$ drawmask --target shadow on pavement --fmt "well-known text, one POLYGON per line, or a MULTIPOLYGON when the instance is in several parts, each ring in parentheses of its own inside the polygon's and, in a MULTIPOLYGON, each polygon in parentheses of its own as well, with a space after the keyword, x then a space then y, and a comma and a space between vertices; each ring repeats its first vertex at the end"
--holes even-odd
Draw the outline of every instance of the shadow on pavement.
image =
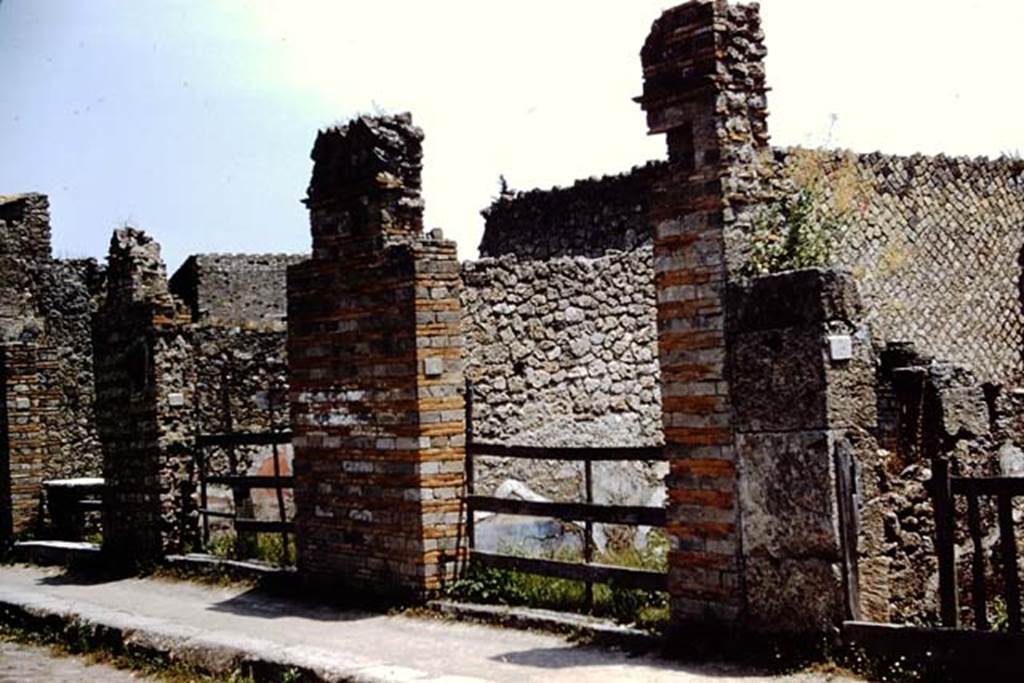
POLYGON ((536 648, 504 654, 490 658, 494 661, 542 669, 560 669, 605 666, 640 666, 667 671, 671 671, 711 678, 734 678, 763 677, 767 673, 736 665, 717 662, 689 662, 677 661, 650 654, 645 654, 623 657, 621 651, 604 649, 586 645, 579 645, 571 647, 536 648))
POLYGON ((383 616, 382 613, 355 607, 325 605, 300 596, 283 597, 264 588, 256 587, 245 592, 214 604, 207 608, 212 611, 270 619, 276 619, 292 617, 331 622, 360 620, 383 616))

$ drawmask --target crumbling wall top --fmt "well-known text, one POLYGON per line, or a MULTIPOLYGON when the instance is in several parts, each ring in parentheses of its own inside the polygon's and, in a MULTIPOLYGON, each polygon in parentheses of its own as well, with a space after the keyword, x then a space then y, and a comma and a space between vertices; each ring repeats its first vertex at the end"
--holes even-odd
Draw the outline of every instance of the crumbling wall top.
POLYGON ((114 231, 109 247, 107 276, 108 292, 107 303, 119 305, 146 302, 161 306, 173 308, 174 304, 168 285, 165 266, 161 258, 159 244, 143 231, 132 227, 125 227, 114 231))
POLYGON ((361 116, 344 125, 319 132, 311 155, 314 167, 305 202, 311 211, 314 258, 334 258, 340 251, 351 251, 392 240, 419 236, 423 230, 423 202, 421 194, 422 151, 423 131, 412 124, 411 114, 375 117, 361 116))
POLYGON ((306 254, 197 254, 189 257, 170 279, 170 291, 190 308, 193 321, 221 325, 244 326, 281 325, 286 313, 286 268, 309 258, 306 254))

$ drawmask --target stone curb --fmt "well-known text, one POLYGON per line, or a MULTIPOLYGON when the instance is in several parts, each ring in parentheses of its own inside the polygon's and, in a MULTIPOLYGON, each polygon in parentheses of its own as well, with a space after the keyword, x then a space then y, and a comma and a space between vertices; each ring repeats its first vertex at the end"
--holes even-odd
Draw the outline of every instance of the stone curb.
POLYGON ((617 624, 600 618, 533 608, 467 603, 445 600, 435 600, 427 603, 426 607, 440 614, 461 620, 503 627, 547 632, 562 635, 579 636, 589 641, 627 648, 658 649, 661 644, 661 638, 649 632, 617 624))
POLYGON ((92 649, 111 646, 133 654, 158 656, 194 667, 209 674, 228 675, 237 671, 249 673, 258 681, 279 681, 287 674, 300 676, 298 680, 334 683, 455 683, 481 682, 475 678, 433 675, 421 670, 384 664, 359 655, 302 646, 290 646, 222 631, 208 631, 155 618, 143 617, 84 603, 61 601, 44 596, 0 588, 0 621, 17 624, 37 632, 53 633, 92 649))

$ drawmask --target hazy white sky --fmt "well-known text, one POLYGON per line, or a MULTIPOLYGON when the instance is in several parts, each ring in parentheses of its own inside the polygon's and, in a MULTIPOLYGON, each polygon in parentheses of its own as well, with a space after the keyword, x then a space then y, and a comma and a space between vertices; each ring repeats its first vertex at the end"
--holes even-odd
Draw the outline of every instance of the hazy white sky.
MULTIPOLYGON (((474 257, 483 226, 479 213, 497 192, 499 173, 517 190, 571 183, 575 178, 620 171, 663 154, 663 140, 646 136, 643 115, 631 98, 642 89, 638 49, 666 0, 437 0, 313 1, 113 0, 0 0, 0 194, 32 190, 50 194, 56 254, 104 256, 111 229, 127 220, 157 237, 172 272, 190 252, 308 251, 309 234, 302 198, 311 169, 308 155, 317 129, 361 112, 410 110, 426 134, 424 177, 428 227, 439 226, 459 242, 461 257, 474 257)), ((1018 70, 1024 3, 1019 0, 763 0, 762 11, 767 36, 770 124, 775 145, 830 143, 858 150, 989 155, 1024 150, 1024 98, 1018 70)))

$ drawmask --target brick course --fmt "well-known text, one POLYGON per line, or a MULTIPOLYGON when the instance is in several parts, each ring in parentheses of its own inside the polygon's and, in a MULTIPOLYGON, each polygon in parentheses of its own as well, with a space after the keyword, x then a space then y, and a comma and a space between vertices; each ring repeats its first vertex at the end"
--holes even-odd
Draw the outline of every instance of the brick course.
POLYGON ((3 505, 0 509, 0 542, 7 542, 23 534, 36 531, 41 521, 39 514, 39 500, 48 459, 53 452, 55 429, 61 410, 60 390, 55 381, 55 371, 58 366, 56 354, 52 349, 33 343, 14 342, 0 346, 0 410, 0 493, 3 497, 3 505))
POLYGON ((360 586, 374 591, 424 594, 439 588, 442 576, 455 568, 463 480, 464 430, 458 262, 454 243, 422 234, 422 201, 419 197, 422 132, 405 116, 365 119, 319 134, 313 153, 314 169, 308 196, 313 238, 313 259, 288 268, 288 348, 295 455, 297 522, 300 571, 309 578, 360 586))
POLYGON ((729 6, 722 2, 696 1, 666 11, 655 23, 641 53, 645 81, 641 100, 651 133, 666 133, 671 169, 656 181, 652 200, 660 357, 662 372, 663 418, 666 448, 673 462, 666 482, 669 489, 668 530, 671 536, 669 583, 674 617, 679 621, 704 620, 737 621, 744 609, 744 594, 738 587, 741 569, 736 489, 737 477, 727 365, 725 295, 728 276, 725 259, 725 230, 737 206, 745 202, 745 162, 768 145, 764 77, 760 62, 764 52, 756 6, 729 6))

